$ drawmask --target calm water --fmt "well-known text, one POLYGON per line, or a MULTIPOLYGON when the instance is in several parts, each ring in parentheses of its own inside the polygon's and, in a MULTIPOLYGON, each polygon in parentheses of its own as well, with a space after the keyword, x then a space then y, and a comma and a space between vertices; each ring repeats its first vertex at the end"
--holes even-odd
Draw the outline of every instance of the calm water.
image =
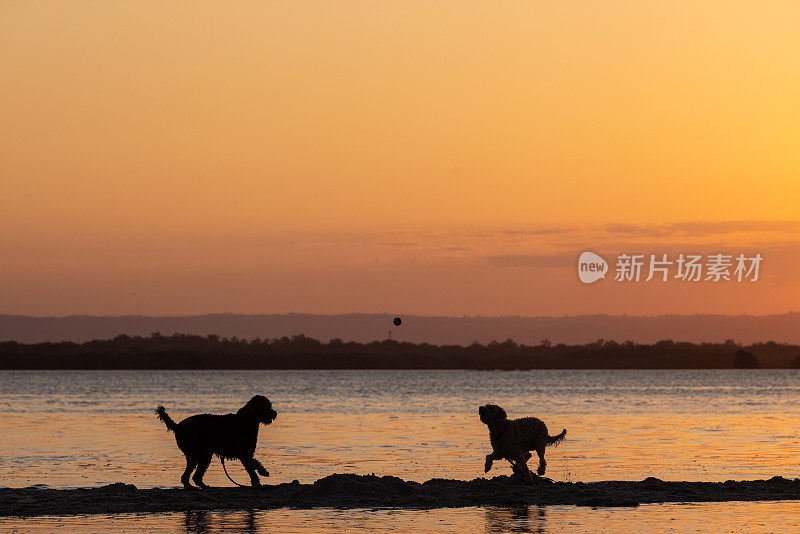
MULTIPOLYGON (((0 486, 91 486, 121 481, 142 487, 176 486, 184 463, 172 437, 152 414, 153 406, 162 402, 175 420, 197 413, 234 411, 256 392, 269 396, 280 415, 275 423, 261 431, 257 455, 272 474, 268 482, 312 481, 328 474, 344 472, 390 474, 419 482, 435 477, 467 479, 483 476, 483 456, 489 452, 487 431, 477 418, 477 406, 491 401, 503 405, 512 417, 534 415, 543 419, 553 434, 567 427, 568 439, 562 446, 548 450, 548 476, 558 480, 641 480, 649 475, 668 480, 718 480, 800 476, 800 372, 792 370, 632 371, 142 371, 2 372, 0 382, 0 486)), ((194 519, 183 514, 160 514, 59 518, 1 521, 0 528, 45 529, 71 524, 89 531, 110 520, 124 530, 184 527, 216 532, 231 524, 253 523, 255 531, 276 526, 301 528, 304 524, 332 530, 388 528, 424 530, 431 527, 457 530, 470 523, 492 531, 498 522, 534 531, 555 527, 580 532, 585 523, 608 530, 637 531, 628 525, 669 519, 678 531, 722 512, 733 521, 755 515, 769 532, 771 521, 789 509, 800 512, 798 503, 722 503, 697 505, 661 505, 611 511, 558 507, 532 510, 474 509, 427 511, 272 511, 249 513, 209 513, 194 519)), ((210 485, 230 485, 216 462, 205 477, 210 485)), ((243 483, 248 478, 239 464, 230 463, 231 476, 243 483)), ((508 465, 498 462, 492 474, 509 473, 508 465)))
POLYGON ((433 531, 458 533, 469 532, 503 533, 508 532, 543 533, 630 533, 657 532, 682 534, 687 532, 716 533, 746 532, 750 534, 800 531, 800 501, 783 502, 722 503, 645 505, 636 508, 608 508, 594 509, 572 506, 500 508, 495 507, 421 510, 337 510, 333 509, 220 512, 199 511, 157 514, 129 514, 33 518, 25 520, 0 518, 0 531, 33 533, 79 531, 90 532, 182 532, 200 534, 235 532, 304 532, 309 531, 325 533, 363 531, 428 533, 433 531))

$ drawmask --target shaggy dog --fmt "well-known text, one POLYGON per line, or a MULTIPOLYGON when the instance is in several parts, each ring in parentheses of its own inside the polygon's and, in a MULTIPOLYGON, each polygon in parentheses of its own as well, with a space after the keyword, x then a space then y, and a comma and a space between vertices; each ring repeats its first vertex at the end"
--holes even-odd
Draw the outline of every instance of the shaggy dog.
POLYGON ((164 422, 168 431, 173 431, 179 448, 186 456, 187 466, 180 480, 186 489, 195 489, 188 483, 192 471, 196 469, 192 479, 199 488, 209 487, 202 480, 214 454, 220 456, 224 466, 224 459, 239 459, 246 470, 254 487, 260 487, 261 483, 256 472, 266 477, 270 474, 254 456, 260 424, 270 424, 277 416, 277 412, 273 409, 270 401, 264 396, 256 395, 234 414, 217 415, 207 414, 193 415, 176 424, 167 413, 163 406, 158 406, 155 411, 159 419, 164 422))
POLYGON ((494 460, 506 459, 510 462, 515 473, 520 473, 526 483, 533 482, 533 476, 526 463, 533 455, 528 451, 536 451, 539 458, 538 475, 545 475, 546 463, 544 456, 546 446, 556 445, 566 438, 566 428, 558 436, 549 436, 546 424, 537 418, 531 417, 509 420, 505 411, 502 407, 492 404, 488 404, 480 407, 478 411, 481 421, 488 426, 492 449, 492 453, 486 456, 485 467, 485 472, 489 472, 494 460))

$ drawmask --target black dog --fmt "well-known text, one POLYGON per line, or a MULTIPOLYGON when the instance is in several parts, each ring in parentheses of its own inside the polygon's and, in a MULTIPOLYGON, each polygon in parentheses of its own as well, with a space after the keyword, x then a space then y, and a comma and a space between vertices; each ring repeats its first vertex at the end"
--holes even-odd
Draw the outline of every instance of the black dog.
POLYGON ((199 488, 209 487, 202 480, 214 454, 224 459, 239 459, 250 476, 252 486, 260 487, 261 483, 256 472, 266 477, 270 474, 254 456, 258 436, 259 424, 270 424, 277 416, 277 412, 273 409, 270 401, 264 396, 256 395, 234 414, 217 415, 201 414, 188 417, 177 424, 170 418, 163 406, 158 406, 155 411, 159 419, 164 422, 169 432, 174 431, 178 447, 186 455, 187 466, 180 480, 186 489, 195 489, 189 483, 190 474, 196 469, 192 479, 199 488))

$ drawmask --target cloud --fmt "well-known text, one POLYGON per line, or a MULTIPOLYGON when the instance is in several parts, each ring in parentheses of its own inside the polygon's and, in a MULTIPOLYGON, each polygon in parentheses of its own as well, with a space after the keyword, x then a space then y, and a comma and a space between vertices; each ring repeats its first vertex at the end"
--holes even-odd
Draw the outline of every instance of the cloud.
POLYGON ((605 234, 613 235, 617 237, 662 237, 670 235, 669 229, 663 226, 656 226, 617 223, 615 224, 609 224, 604 227, 605 234))
POLYGON ((695 221, 690 221, 660 225, 645 225, 618 223, 609 224, 604 227, 604 233, 619 237, 657 237, 706 236, 753 232, 769 232, 792 233, 800 234, 800 221, 732 220, 711 222, 695 221))
POLYGON ((557 227, 555 228, 532 229, 520 230, 504 230, 499 232, 500 234, 516 236, 535 235, 557 235, 579 231, 579 227, 557 227))
POLYGON ((577 260, 577 254, 543 254, 539 255, 533 254, 505 254, 503 255, 493 255, 485 256, 485 260, 496 266, 503 267, 543 267, 547 268, 568 266, 574 264, 577 260))
POLYGON ((744 232, 771 232, 794 233, 800 234, 800 221, 769 221, 765 220, 757 221, 752 221, 740 220, 738 221, 706 222, 688 222, 676 223, 666 226, 667 229, 683 232, 687 234, 700 235, 726 234, 744 232))
POLYGON ((394 242, 386 242, 385 245, 389 247, 398 248, 404 248, 419 247, 421 243, 400 241, 396 241, 394 242))

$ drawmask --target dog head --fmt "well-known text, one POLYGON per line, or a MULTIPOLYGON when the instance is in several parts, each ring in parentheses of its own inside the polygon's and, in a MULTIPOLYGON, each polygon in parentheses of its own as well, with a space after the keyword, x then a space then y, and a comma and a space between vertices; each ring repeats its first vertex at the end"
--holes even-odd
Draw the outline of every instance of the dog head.
POLYGON ((248 410, 255 414, 256 417, 259 422, 266 425, 269 424, 277 418, 277 412, 273 409, 269 399, 261 395, 257 395, 253 397, 238 411, 240 412, 248 410))
POLYGON ((489 425, 495 424, 507 419, 507 415, 505 411, 502 407, 492 404, 486 404, 488 405, 481 406, 478 411, 480 419, 484 424, 489 425))

